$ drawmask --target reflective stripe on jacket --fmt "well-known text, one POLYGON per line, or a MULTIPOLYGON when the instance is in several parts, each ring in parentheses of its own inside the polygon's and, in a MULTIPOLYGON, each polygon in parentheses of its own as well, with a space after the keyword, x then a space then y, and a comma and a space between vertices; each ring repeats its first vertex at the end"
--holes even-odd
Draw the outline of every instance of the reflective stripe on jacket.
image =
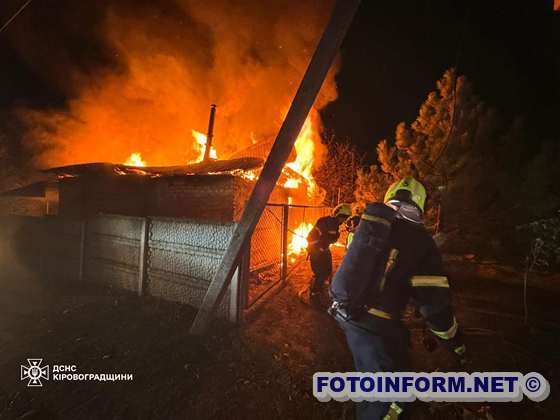
POLYGON ((382 281, 375 286, 376 290, 371 289, 366 292, 371 298, 367 307, 376 308, 389 314, 395 319, 400 319, 407 303, 412 300, 418 307, 428 326, 435 336, 454 349, 460 345, 460 332, 459 325, 453 313, 449 280, 443 271, 441 255, 431 236, 423 226, 402 220, 395 220, 392 225, 389 244, 389 256, 382 281))

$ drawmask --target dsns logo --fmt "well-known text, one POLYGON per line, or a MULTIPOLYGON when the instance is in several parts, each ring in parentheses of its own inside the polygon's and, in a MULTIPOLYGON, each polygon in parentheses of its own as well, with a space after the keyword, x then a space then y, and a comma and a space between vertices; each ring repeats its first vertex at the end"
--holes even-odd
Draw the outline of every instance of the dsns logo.
POLYGON ((41 379, 48 380, 49 378, 49 366, 45 366, 41 367, 42 359, 27 359, 28 363, 28 366, 20 365, 21 373, 21 380, 29 379, 27 386, 30 387, 42 387, 41 379))

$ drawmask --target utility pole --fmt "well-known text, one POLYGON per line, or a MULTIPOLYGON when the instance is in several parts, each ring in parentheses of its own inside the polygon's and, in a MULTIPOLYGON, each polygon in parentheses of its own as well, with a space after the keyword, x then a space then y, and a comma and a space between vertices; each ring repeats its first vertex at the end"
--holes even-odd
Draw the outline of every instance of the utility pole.
POLYGON ((249 242, 254 229, 260 218, 270 195, 275 186, 303 124, 313 104, 330 67, 337 53, 358 8, 361 0, 337 0, 329 22, 321 38, 301 83, 274 143, 260 176, 257 181, 227 249, 206 293, 204 299, 190 330, 190 334, 201 334, 205 332, 215 310, 222 299, 239 262, 242 251, 249 242))

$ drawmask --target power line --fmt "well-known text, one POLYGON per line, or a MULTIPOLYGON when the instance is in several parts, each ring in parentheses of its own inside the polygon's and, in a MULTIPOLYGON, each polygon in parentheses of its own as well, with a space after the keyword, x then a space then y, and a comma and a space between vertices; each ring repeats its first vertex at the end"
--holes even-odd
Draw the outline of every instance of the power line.
POLYGON ((452 109, 450 117, 450 126, 445 140, 439 154, 434 160, 433 165, 434 167, 445 152, 449 144, 456 122, 457 89, 457 80, 459 76, 459 67, 464 45, 467 27, 470 14, 470 7, 466 6, 467 8, 464 15, 462 29, 459 36, 456 51, 453 83, 452 94, 452 109))
POLYGON ((11 23, 18 15, 22 13, 25 8, 30 4, 32 0, 27 0, 15 13, 15 14, 10 17, 4 24, 0 29, 0 33, 2 33, 11 23))

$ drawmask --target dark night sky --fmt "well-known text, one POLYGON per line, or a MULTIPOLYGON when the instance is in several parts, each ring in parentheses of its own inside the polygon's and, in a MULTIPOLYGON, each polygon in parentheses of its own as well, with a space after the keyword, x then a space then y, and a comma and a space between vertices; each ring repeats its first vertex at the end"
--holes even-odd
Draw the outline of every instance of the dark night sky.
POLYGON ((501 0, 464 2, 440 0, 423 0, 410 2, 364 2, 343 47, 343 67, 337 79, 340 93, 338 101, 329 106, 324 116, 327 126, 332 128, 337 136, 346 136, 352 139, 371 155, 378 140, 393 135, 396 124, 400 121, 413 122, 419 107, 446 69, 455 65, 459 49, 459 71, 467 76, 475 85, 475 90, 484 101, 498 109, 505 118, 526 114, 533 131, 539 131, 537 136, 552 136, 557 130, 560 79, 558 75, 560 14, 553 14, 552 1, 532 1, 514 2, 501 0))
MULTIPOLYGON (((474 82, 475 89, 482 98, 508 118, 521 114, 527 115, 529 124, 538 137, 554 136, 558 114, 559 64, 558 57, 560 13, 552 14, 552 0, 528 0, 521 2, 499 0, 470 2, 443 0, 364 2, 343 46, 341 71, 337 77, 340 97, 322 113, 326 127, 340 138, 349 138, 371 157, 378 139, 392 136, 396 125, 400 121, 412 122, 420 105, 446 69, 455 65, 457 53, 460 50, 459 70, 474 82)), ((0 78, 0 108, 8 109, 18 102, 38 106, 64 103, 64 95, 53 86, 49 86, 41 77, 23 62, 16 52, 0 39, 2 74, 0 78)), ((0 6, 0 23, 4 21, 23 2, 8 0, 0 6)), ((94 60, 104 60, 103 51, 94 60)), ((33 2, 29 7, 41 7, 33 2)), ((81 57, 87 64, 88 58, 81 57)))

